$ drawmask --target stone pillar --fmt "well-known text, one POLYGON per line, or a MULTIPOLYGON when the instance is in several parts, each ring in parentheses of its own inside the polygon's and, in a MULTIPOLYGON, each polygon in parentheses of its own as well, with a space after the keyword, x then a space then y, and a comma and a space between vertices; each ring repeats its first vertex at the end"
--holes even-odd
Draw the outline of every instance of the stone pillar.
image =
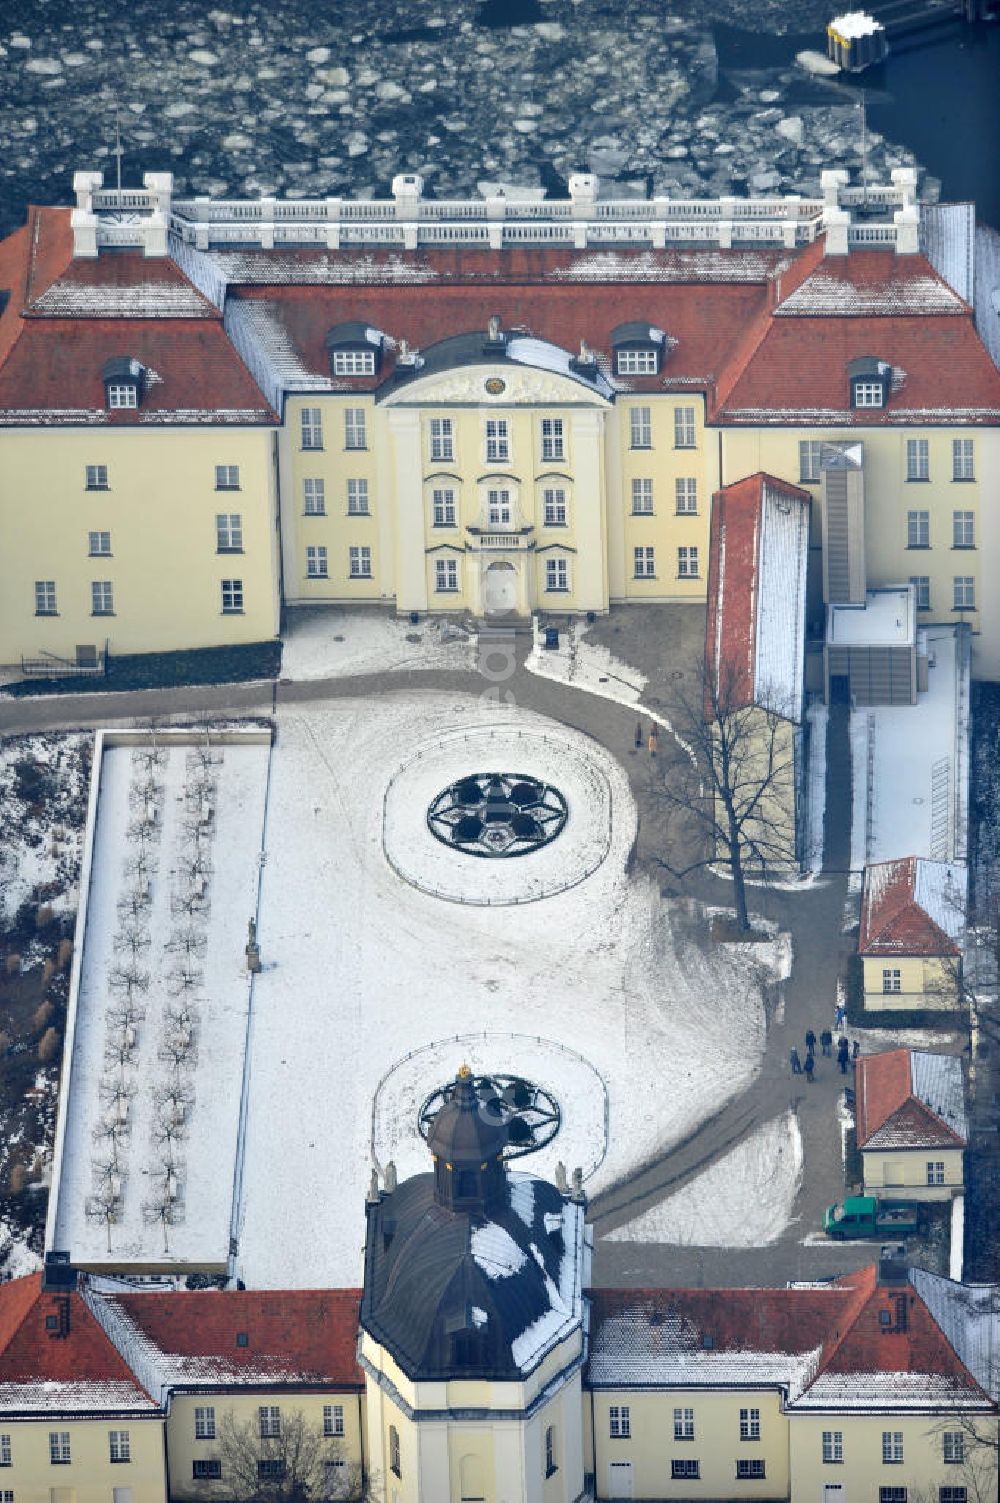
POLYGON ((261 198, 261 217, 259 223, 259 243, 262 249, 274 249, 274 219, 276 200, 272 198, 261 198))
POLYGON ((919 250, 919 209, 914 203, 894 212, 893 218, 897 230, 895 247, 897 254, 917 254, 919 250))
POLYGON ((167 217, 161 210, 155 209, 143 223, 143 253, 145 257, 161 257, 167 255, 167 217))
POLYGON ((73 258, 96 258, 98 254, 97 237, 97 216, 93 212, 76 207, 71 213, 71 225, 73 236, 73 258))
POLYGON ((103 173, 80 171, 73 174, 73 189, 76 196, 76 207, 88 213, 92 212, 93 206, 93 193, 101 188, 103 184, 103 173))
POLYGON ((892 169, 890 174, 893 185, 903 192, 903 206, 908 207, 916 202, 917 174, 916 169, 909 167, 898 167, 892 169))
POLYGON ((794 249, 797 243, 797 230, 798 226, 797 221, 791 220, 784 220, 781 225, 782 233, 782 243, 785 248, 794 249))
POLYGON ((172 204, 173 182, 173 174, 169 172, 148 172, 143 174, 143 184, 152 198, 154 207, 159 210, 169 219, 172 204))
POLYGON ((835 208, 839 206, 841 189, 846 186, 849 180, 849 175, 847 171, 842 169, 826 169, 821 172, 821 184, 825 206, 835 208))
POLYGON ((718 243, 721 249, 732 249, 734 225, 732 220, 720 220, 718 223, 718 243))
POLYGON ((409 220, 416 222, 419 218, 419 207, 425 180, 418 174, 398 174, 392 180, 391 189, 395 202, 395 216, 397 220, 409 220))
POLYGON ((420 412, 418 408, 387 408, 387 419, 393 456, 392 479, 396 520, 396 553, 395 560, 397 609, 401 612, 414 610, 425 611, 428 607, 426 539, 423 494, 420 412))
POLYGON ((599 178, 594 174, 575 173, 569 176, 568 185, 572 206, 572 218, 577 219, 588 219, 594 217, 599 188, 599 178))
POLYGON ((578 552, 571 566, 573 570, 573 593, 578 609, 605 612, 608 606, 606 498, 604 488, 604 431, 606 412, 593 408, 574 409, 571 420, 571 451, 574 482, 572 502, 574 507, 574 533, 578 552))
POLYGON ((848 231, 850 223, 850 214, 844 209, 826 207, 823 212, 823 228, 825 232, 825 244, 824 255, 848 255, 848 231))

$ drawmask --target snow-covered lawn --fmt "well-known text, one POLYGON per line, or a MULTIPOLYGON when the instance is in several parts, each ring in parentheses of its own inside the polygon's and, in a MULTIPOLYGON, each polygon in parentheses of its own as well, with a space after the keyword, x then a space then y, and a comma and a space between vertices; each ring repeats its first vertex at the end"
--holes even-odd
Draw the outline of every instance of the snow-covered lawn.
POLYGON ((80 734, 44 735, 0 739, 0 925, 12 922, 20 906, 39 888, 55 889, 44 901, 57 912, 73 911, 77 901, 77 883, 87 787, 85 753, 92 738, 80 734))
POLYGON ((777 1242, 790 1219, 801 1182, 803 1158, 801 1137, 795 1113, 788 1112, 758 1128, 682 1189, 609 1234, 607 1240, 692 1246, 752 1247, 777 1242))
POLYGON ((424 615, 416 626, 373 608, 323 606, 294 608, 288 612, 283 642, 281 677, 294 680, 337 678, 385 672, 426 669, 469 671, 476 669, 477 636, 454 623, 424 615))
MULTIPOLYGON (((746 1087, 758 1070, 766 1032, 759 966, 730 947, 707 944, 704 920, 663 902, 652 883, 625 874, 637 818, 625 774, 612 757, 591 741, 523 711, 499 708, 490 719, 497 771, 505 733, 513 771, 518 731, 551 732, 551 781, 558 785, 566 748, 608 781, 613 811, 608 855, 578 886, 533 902, 497 909, 443 901, 402 881, 383 854, 383 811, 386 789, 403 756, 484 721, 483 705, 473 696, 410 692, 279 711, 279 732, 273 754, 260 931, 264 971, 255 983, 244 1194, 240 1215, 238 1272, 251 1287, 339 1285, 359 1280, 364 1229, 360 1218, 371 1167, 372 1102, 381 1079, 412 1051, 463 1034, 488 1034, 469 1054, 472 1064, 525 1075, 559 1094, 566 1125, 547 1150, 522 1162, 525 1169, 550 1176, 559 1158, 571 1169, 594 1161, 593 1120, 604 1080, 608 1098, 609 1153, 587 1182, 591 1192, 607 1186, 680 1139, 746 1087), (584 1057, 574 1085, 558 1044, 584 1057)), ((428 1055, 426 1074, 409 1064, 390 1083, 376 1131, 379 1160, 391 1151, 405 1173, 420 1166, 421 1151, 406 1112, 451 1075, 462 1051, 447 1045, 428 1055)), ((455 873, 476 857, 454 852, 455 873)))
POLYGON ((587 623, 577 621, 559 629, 559 644, 557 649, 544 649, 538 618, 533 617, 534 646, 524 665, 529 672, 570 685, 627 705, 638 705, 647 680, 642 672, 616 658, 607 647, 587 640, 587 623))

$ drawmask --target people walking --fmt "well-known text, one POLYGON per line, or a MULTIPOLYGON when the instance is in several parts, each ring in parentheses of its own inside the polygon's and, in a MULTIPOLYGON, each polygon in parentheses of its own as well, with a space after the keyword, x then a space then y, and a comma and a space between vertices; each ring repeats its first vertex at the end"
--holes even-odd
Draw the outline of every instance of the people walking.
POLYGON ((658 746, 658 734, 655 724, 651 728, 648 739, 648 750, 650 758, 656 757, 658 746))
POLYGON ((853 1042, 851 1056, 852 1062, 856 1062, 860 1054, 860 1041, 856 1038, 853 1042))
POLYGON ((838 1049, 837 1060, 841 1075, 846 1074, 850 1055, 849 1045, 846 1038, 842 1037, 838 1043, 838 1049))
POLYGON ((813 1053, 808 1053, 805 1060, 804 1071, 808 1082, 812 1085, 813 1081, 815 1063, 813 1053))
POLYGON ((836 1008, 835 1027, 838 1031, 843 1027, 846 1017, 846 1009, 844 1003, 838 1003, 836 1008))
POLYGON ((792 1046, 789 1056, 791 1069, 793 1074, 798 1074, 802 1073, 802 1064, 796 1047, 792 1046))
POLYGON ((807 1052, 812 1053, 815 1051, 816 1037, 815 1032, 810 1028, 806 1033, 805 1040, 807 1052))
POLYGON ((827 1028, 822 1031, 820 1035, 820 1041, 823 1056, 830 1056, 832 1047, 832 1032, 827 1028))
POLYGON ((635 737, 635 749, 641 749, 644 739, 644 735, 642 722, 638 721, 636 726, 635 737))

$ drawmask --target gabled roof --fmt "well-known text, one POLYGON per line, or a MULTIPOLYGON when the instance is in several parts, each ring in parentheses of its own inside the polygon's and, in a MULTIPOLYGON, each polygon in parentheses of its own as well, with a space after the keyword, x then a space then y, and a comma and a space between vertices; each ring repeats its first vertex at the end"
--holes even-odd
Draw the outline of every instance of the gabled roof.
POLYGON ((899 1049, 861 1057, 856 1065, 857 1139, 859 1150, 946 1148, 965 1148, 968 1136, 961 1061, 957 1056, 899 1049))
POLYGON ((160 1411, 95 1318, 79 1292, 42 1292, 40 1272, 0 1285, 0 1410, 7 1418, 17 1414, 102 1414, 157 1415, 160 1411))
POLYGON ((970 308, 938 273, 924 256, 898 255, 892 250, 882 251, 857 251, 846 257, 824 257, 795 288, 783 286, 774 312, 777 317, 802 316, 822 317, 832 315, 851 318, 883 318, 896 315, 927 315, 968 316, 970 308))
POLYGON ((966 868, 949 863, 909 857, 896 860, 866 866, 858 949, 863 956, 959 956, 960 950, 957 941, 963 927, 966 890, 966 868))
POLYGON ((806 491, 761 472, 719 490, 713 498, 711 525, 706 638, 706 659, 720 692, 733 709, 755 703, 797 723, 801 719, 804 678, 805 619, 810 497, 806 491))

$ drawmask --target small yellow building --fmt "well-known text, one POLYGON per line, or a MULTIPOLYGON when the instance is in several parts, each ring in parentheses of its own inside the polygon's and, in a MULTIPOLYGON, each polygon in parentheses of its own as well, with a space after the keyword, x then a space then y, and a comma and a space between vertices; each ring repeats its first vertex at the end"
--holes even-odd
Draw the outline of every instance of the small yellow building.
POLYGON ((963 1164, 968 1132, 961 1058, 904 1048, 860 1057, 856 1065, 857 1145, 862 1157, 864 1193, 892 1200, 948 1200, 964 1188, 963 1164))
POLYGON ((912 857, 867 865, 865 871, 858 949, 862 962, 865 1009, 877 1012, 916 1008, 945 1009, 955 1007, 961 995, 961 937, 964 929, 967 879, 964 865, 912 857))

